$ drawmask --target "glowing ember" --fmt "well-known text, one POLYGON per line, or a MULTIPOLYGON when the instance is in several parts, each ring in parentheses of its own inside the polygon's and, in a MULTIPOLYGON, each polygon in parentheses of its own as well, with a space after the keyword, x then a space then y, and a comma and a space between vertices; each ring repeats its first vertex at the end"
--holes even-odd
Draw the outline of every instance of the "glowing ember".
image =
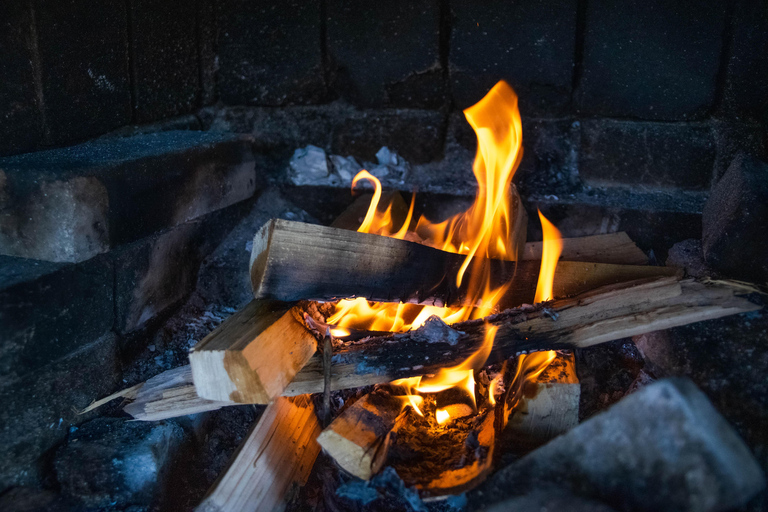
MULTIPOLYGON (((506 82, 501 81, 495 85, 481 101, 463 112, 477 135, 478 151, 472 168, 479 185, 474 202, 468 210, 439 223, 433 223, 421 216, 413 230, 423 243, 446 251, 467 255, 455 278, 458 287, 467 279, 468 294, 475 307, 468 306, 455 308, 372 302, 359 298, 339 301, 327 321, 342 333, 348 328, 398 332, 421 326, 430 316, 435 315, 449 324, 475 318, 482 318, 493 312, 511 283, 494 287, 491 282, 490 267, 481 263, 484 258, 515 260, 520 249, 516 241, 514 211, 510 190, 512 179, 522 157, 522 127, 516 94, 506 82)), ((455 367, 442 369, 436 375, 403 379, 391 383, 405 390, 404 405, 409 404, 420 416, 423 400, 415 393, 435 393, 457 386, 466 390, 472 398, 473 408, 476 412, 474 372, 483 367, 492 349, 497 327, 489 325, 482 346, 465 361, 455 367)), ((394 226, 391 203, 383 213, 377 210, 381 196, 381 183, 367 171, 362 171, 353 179, 352 189, 362 180, 369 180, 374 186, 374 194, 366 215, 358 231, 403 239, 410 229, 414 206, 414 197, 406 219, 401 226, 394 226)), ((555 268, 560 252, 558 231, 541 215, 545 233, 541 273, 536 295, 538 301, 551 299, 555 268)), ((542 372, 555 356, 553 352, 527 360, 540 362, 542 372)), ((446 409, 437 409, 436 421, 442 425, 451 418, 446 409)), ((494 392, 500 381, 501 375, 491 383, 488 399, 492 406, 495 402, 494 392)))

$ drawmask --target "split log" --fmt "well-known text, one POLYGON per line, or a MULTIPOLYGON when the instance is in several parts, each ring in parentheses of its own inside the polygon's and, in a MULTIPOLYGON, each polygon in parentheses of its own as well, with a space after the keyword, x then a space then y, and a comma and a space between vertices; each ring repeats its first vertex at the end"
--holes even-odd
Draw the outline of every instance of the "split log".
POLYGON ((317 440, 323 450, 345 470, 351 474, 365 480, 369 479, 380 470, 385 461, 391 440, 391 433, 403 408, 405 397, 395 397, 385 390, 377 390, 361 398, 339 415, 333 421, 320 435, 317 440))
POLYGON ((321 429, 310 396, 291 398, 278 398, 268 406, 223 473, 196 510, 202 512, 274 511, 284 507, 286 497, 292 485, 304 486, 320 449, 316 439, 321 429))
MULTIPOLYGON (((629 237, 625 232, 614 233, 572 238, 562 238, 563 247, 559 259, 567 261, 598 262, 631 265, 647 265, 648 257, 629 237)), ((543 242, 530 242, 525 245, 522 257, 525 260, 541 260, 543 242)))
POLYGON ((192 374, 191 369, 189 365, 166 371, 148 380, 139 387, 134 396, 135 400, 122 409, 137 420, 148 421, 156 421, 186 415, 215 410, 225 406, 237 404, 229 401, 213 401, 202 398, 198 395, 192 382, 192 374))
MULTIPOLYGON (((468 294, 468 278, 459 288, 454 280, 465 259, 464 255, 446 252, 413 242, 334 228, 273 219, 255 235, 251 260, 251 278, 255 297, 289 301, 306 299, 323 301, 360 296, 376 301, 447 305, 476 305, 468 294)), ((650 277, 674 275, 678 270, 671 268, 560 261, 556 269, 553 292, 557 298, 584 292, 600 286, 650 277)), ((490 271, 492 285, 511 283, 502 306, 515 306, 533 301, 541 263, 536 260, 515 262, 487 259, 481 261, 490 271)))
MULTIPOLYGON (((389 382, 400 378, 436 373, 440 368, 454 366, 465 360, 480 347, 483 341, 487 323, 499 326, 488 364, 501 361, 523 352, 584 347, 648 332, 760 309, 762 307, 748 300, 749 290, 735 283, 724 281, 697 282, 691 279, 682 281, 677 276, 613 285, 590 291, 573 298, 557 300, 542 305, 516 308, 483 319, 454 324, 452 328, 463 333, 456 344, 420 341, 419 331, 371 338, 336 349, 333 358, 332 389, 344 389, 389 382)), ((284 391, 286 395, 322 392, 324 383, 322 360, 314 355, 284 391)))
MULTIPOLYGON (((512 382, 508 389, 504 400, 506 421, 502 441, 514 447, 529 451, 566 432, 578 424, 579 412, 580 385, 575 368, 575 359, 572 352, 558 352, 556 359, 551 362, 547 368, 534 379, 525 379, 518 383, 512 382)), ((517 362, 525 365, 525 360, 517 362)))
POLYGON ((199 396, 211 400, 244 403, 266 403, 282 394, 286 386, 316 351, 316 340, 301 321, 291 312, 292 305, 273 301, 254 300, 243 309, 227 319, 193 348, 189 355, 194 383, 199 396))

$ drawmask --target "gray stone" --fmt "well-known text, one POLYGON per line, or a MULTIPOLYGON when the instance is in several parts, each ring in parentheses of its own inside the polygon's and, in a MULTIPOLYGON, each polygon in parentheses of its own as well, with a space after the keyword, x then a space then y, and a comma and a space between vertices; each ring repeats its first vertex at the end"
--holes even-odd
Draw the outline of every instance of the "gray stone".
POLYGON ((113 267, 108 258, 102 256, 77 264, 55 263, 4 256, 0 256, 0 386, 19 378, 94 341, 111 329, 114 320, 113 299, 113 267))
POLYGON ((197 287, 197 292, 209 303, 221 304, 236 309, 240 309, 253 300, 253 291, 248 271, 253 237, 264 224, 273 218, 279 218, 316 224, 319 223, 307 213, 285 199, 276 189, 270 188, 261 195, 250 211, 231 231, 205 262, 200 271, 197 287))
POLYGON ((577 497, 571 494, 554 489, 548 492, 540 491, 507 500, 483 509, 486 512, 530 511, 531 512, 537 511, 546 512, 550 511, 565 512, 610 512, 616 510, 602 503, 577 497))
POLYGON ((531 115, 561 113, 569 103, 573 77, 575 47, 577 39, 576 25, 578 8, 576 0, 546 0, 534 2, 511 2, 497 0, 480 4, 472 2, 453 2, 450 6, 452 16, 450 35, 450 77, 454 100, 459 108, 466 108, 480 101, 497 81, 504 79, 513 87, 519 96, 521 109, 524 118, 531 115))
POLYGON ((4 213, 0 225, 0 254, 56 261, 81 261, 114 247, 236 203, 252 196, 257 187, 257 177, 249 137, 193 131, 169 131, 126 137, 103 138, 82 145, 0 159, 0 206, 4 213))
POLYGON ((716 151, 711 127, 706 124, 674 123, 648 123, 633 121, 603 120, 582 120, 582 135, 579 159, 579 175, 588 184, 598 186, 638 186, 652 189, 679 188, 690 190, 703 190, 708 188, 712 177, 716 151))
POLYGON ((703 213, 703 251, 706 262, 713 268, 728 276, 763 283, 768 282, 768 243, 765 238, 765 228, 768 224, 768 163, 751 156, 740 155, 732 163, 725 174, 713 187, 703 213))
POLYGON ((49 490, 40 489, 31 487, 15 487, 0 495, 0 510, 4 510, 16 512, 67 512, 72 510, 73 504, 64 499, 61 495, 49 490))
POLYGON ((696 278, 707 277, 712 273, 704 261, 701 240, 693 239, 689 239, 675 244, 669 251, 665 266, 670 266, 684 269, 687 276, 698 277, 696 278))
POLYGON ((747 447, 694 384, 685 379, 666 379, 643 387, 606 411, 594 417, 500 471, 469 496, 475 507, 504 500, 511 492, 558 487, 588 498, 597 498, 619 509, 687 511, 716 511, 742 506, 765 486, 765 477, 747 447))
POLYGON ((114 335, 108 334, 102 338, 13 382, 0 387, 0 482, 0 490, 15 485, 37 485, 46 470, 46 461, 43 455, 62 441, 72 429, 76 429, 78 424, 92 418, 95 413, 77 414, 94 401, 115 391, 123 384, 120 380, 121 367, 118 357, 118 340, 114 335))
POLYGON ((56 477, 63 492, 90 507, 137 505, 147 505, 151 503, 167 470, 166 466, 173 456, 183 437, 183 429, 173 421, 157 422, 135 422, 120 418, 97 418, 83 425, 70 436, 66 445, 57 450, 54 462, 56 477))
POLYGON ((632 0, 618 4, 608 0, 593 0, 586 5, 585 27, 581 73, 575 96, 577 108, 583 113, 617 117, 630 117, 653 120, 677 120, 701 118, 713 107, 727 16, 725 3, 714 0, 703 2, 696 0, 632 0))

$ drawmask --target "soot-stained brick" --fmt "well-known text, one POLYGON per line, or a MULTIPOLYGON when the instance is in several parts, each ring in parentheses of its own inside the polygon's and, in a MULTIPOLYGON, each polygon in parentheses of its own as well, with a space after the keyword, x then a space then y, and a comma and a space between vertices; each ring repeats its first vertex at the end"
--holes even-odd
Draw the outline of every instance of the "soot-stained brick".
POLYGON ((676 120, 702 118, 713 105, 720 62, 726 18, 726 3, 713 0, 702 1, 692 0, 633 0, 617 3, 606 0, 587 1, 581 78, 576 96, 578 109, 585 113, 621 117, 634 117, 653 120, 676 120))

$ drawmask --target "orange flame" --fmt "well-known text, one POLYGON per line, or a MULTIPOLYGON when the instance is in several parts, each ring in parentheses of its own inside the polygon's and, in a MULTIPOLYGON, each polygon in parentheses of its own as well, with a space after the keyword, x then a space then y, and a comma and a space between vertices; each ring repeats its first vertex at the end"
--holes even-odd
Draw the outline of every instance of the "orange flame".
POLYGON ((543 232, 543 241, 541 266, 534 301, 536 303, 551 300, 553 297, 553 285, 555 272, 558 260, 562 251, 562 237, 560 232, 539 210, 538 212, 543 232))

